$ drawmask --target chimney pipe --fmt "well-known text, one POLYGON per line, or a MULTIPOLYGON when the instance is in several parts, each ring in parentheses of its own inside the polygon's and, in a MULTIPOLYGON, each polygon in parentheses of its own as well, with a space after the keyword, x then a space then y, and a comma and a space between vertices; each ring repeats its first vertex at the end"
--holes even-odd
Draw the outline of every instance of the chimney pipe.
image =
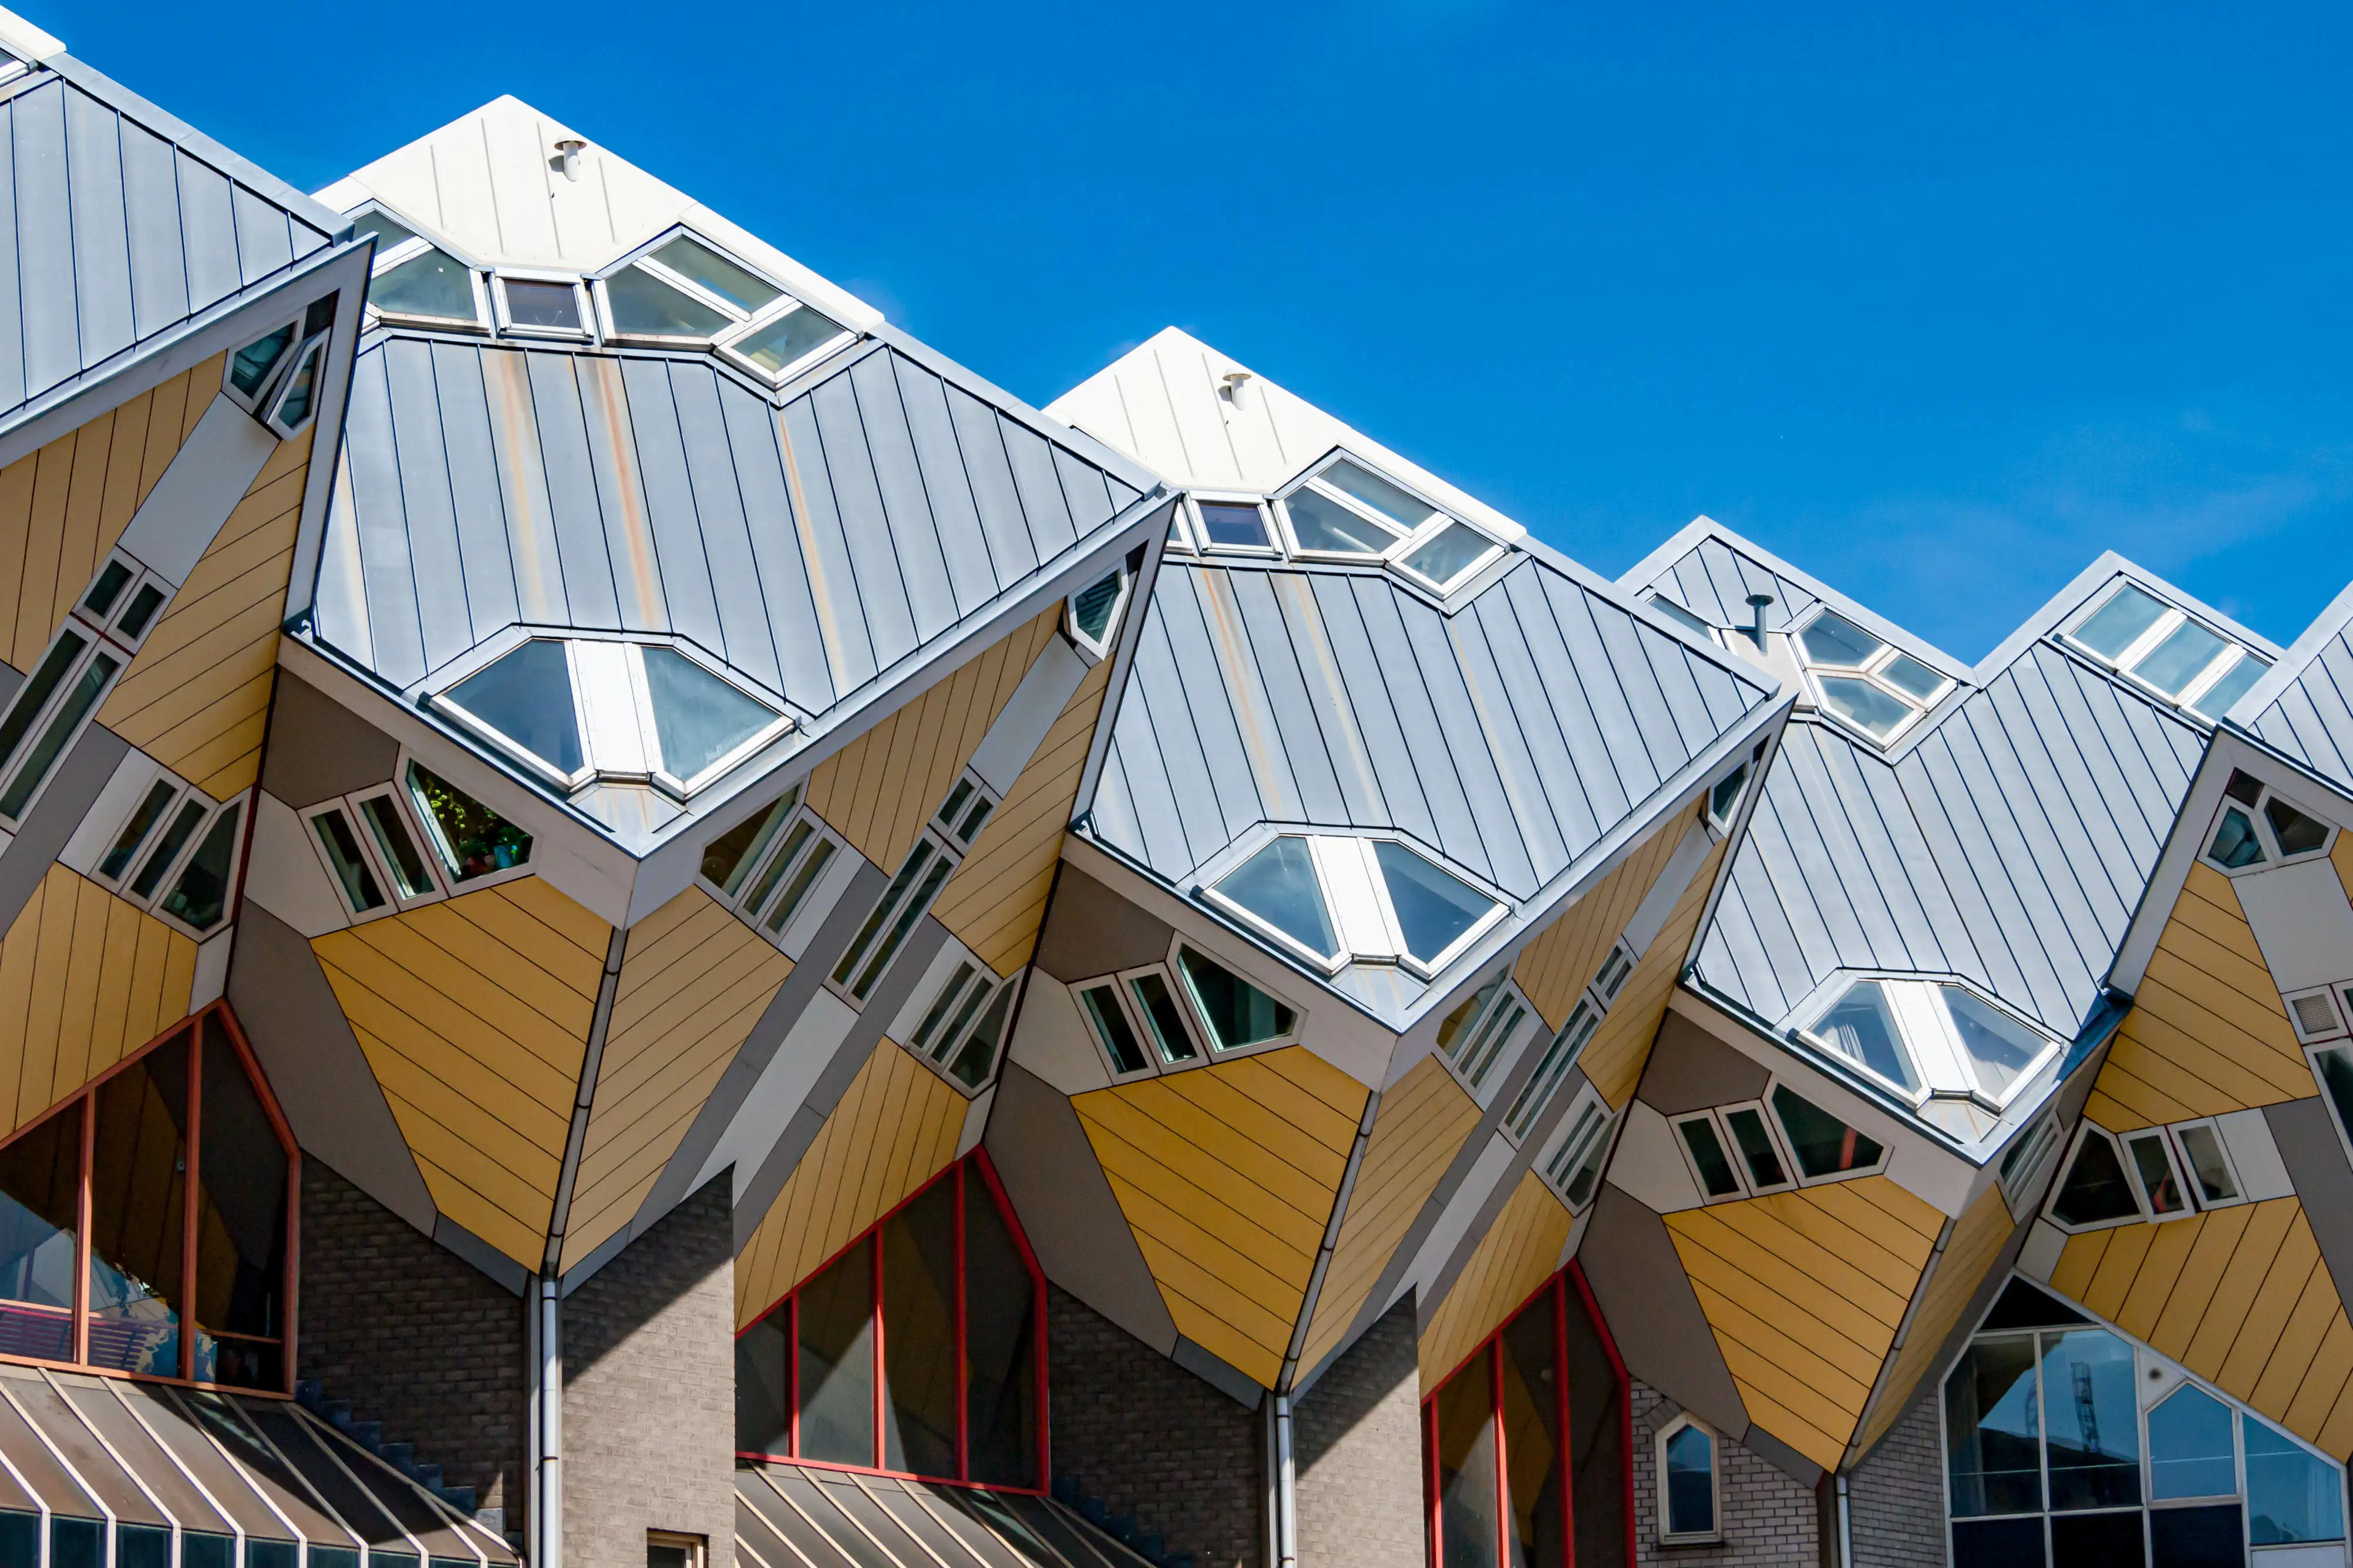
POLYGON ((1773 595, 1758 593, 1748 595, 1746 602, 1753 611, 1752 637, 1760 652, 1767 648, 1766 610, 1776 602, 1773 595))

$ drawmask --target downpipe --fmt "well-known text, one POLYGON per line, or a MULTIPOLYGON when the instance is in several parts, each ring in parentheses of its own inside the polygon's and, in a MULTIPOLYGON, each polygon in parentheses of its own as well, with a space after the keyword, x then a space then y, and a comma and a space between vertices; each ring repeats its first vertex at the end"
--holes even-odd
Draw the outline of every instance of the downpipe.
POLYGON ((1266 1403, 1266 1476, 1268 1541, 1267 1561, 1273 1568, 1298 1568, 1297 1513, 1292 1398, 1288 1394, 1269 1394, 1266 1403))
POLYGON ((534 1278, 531 1288, 528 1329, 532 1379, 529 1421, 532 1464, 525 1552, 533 1568, 561 1568, 563 1531, 562 1453, 563 1386, 560 1280, 549 1274, 534 1278))

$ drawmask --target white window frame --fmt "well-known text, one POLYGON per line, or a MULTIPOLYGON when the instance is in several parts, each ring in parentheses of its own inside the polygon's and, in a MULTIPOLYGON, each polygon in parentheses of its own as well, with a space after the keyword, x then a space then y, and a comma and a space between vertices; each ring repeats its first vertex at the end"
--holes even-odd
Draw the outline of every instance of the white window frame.
POLYGON ((448 770, 434 766, 403 745, 397 758, 396 773, 390 785, 355 792, 355 798, 364 798, 389 786, 413 828, 422 831, 418 845, 433 879, 451 898, 533 875, 538 868, 538 854, 544 832, 514 814, 495 807, 456 780, 446 777, 448 770), (516 865, 480 873, 461 880, 456 876, 454 848, 448 846, 438 822, 417 797, 410 770, 420 765, 475 799, 479 805, 531 835, 533 851, 516 865))
POLYGON ((2246 1184, 2216 1118, 2209 1116, 2168 1124, 2165 1130, 2174 1146, 2178 1167, 2185 1182, 2185 1190, 2196 1209, 2205 1211, 2242 1205, 2253 1201, 2247 1194, 2246 1184), (2211 1139, 2234 1191, 2231 1196, 2214 1199, 2207 1194, 2189 1150, 2186 1133, 2201 1130, 2211 1139))
POLYGON ((663 1546, 679 1548, 686 1553, 686 1568, 706 1568, 709 1560, 707 1536, 649 1528, 646 1533, 648 1546, 663 1546))
POLYGON ((964 852, 929 820, 877 894, 849 946, 833 962, 824 982, 826 988, 854 1011, 862 1013, 889 973, 906 953, 906 939, 913 936, 962 863, 964 852), (919 850, 928 843, 936 860, 926 860, 914 881, 903 885, 900 882, 919 850), (903 919, 906 934, 894 939, 890 932, 903 919), (863 997, 858 992, 859 980, 871 973, 863 997), (934 879, 935 865, 944 862, 946 872, 934 879), (879 914, 882 917, 869 934, 868 924, 879 914))
POLYGON ((661 347, 710 350, 722 355, 729 364, 772 386, 780 385, 807 367, 860 338, 858 331, 837 321, 839 332, 773 373, 743 354, 735 346, 776 321, 801 309, 815 309, 763 268, 691 226, 678 224, 586 280, 596 308, 593 318, 603 342, 661 347), (728 323, 709 336, 623 332, 615 324, 607 288, 610 279, 633 267, 725 318, 728 323), (777 290, 777 297, 750 312, 659 260, 655 254, 683 234, 777 290))
POLYGON ((412 231, 414 237, 386 247, 380 247, 371 259, 370 282, 417 257, 434 249, 448 257, 469 273, 475 314, 470 320, 385 310, 371 300, 364 305, 367 317, 381 324, 484 333, 491 331, 492 315, 485 269, 444 243, 427 237, 428 226, 416 223, 387 204, 373 199, 349 215, 355 225, 364 226, 367 212, 379 211, 412 231))
POLYGON ((1997 1183, 2014 1215, 2021 1208, 2054 1150, 2063 1151, 2066 1142, 2055 1108, 2046 1106, 2031 1120, 2003 1155, 1997 1170, 1997 1183))
POLYGON ((1712 1426, 1686 1410, 1658 1430, 1653 1441, 1654 1475, 1658 1505, 1658 1542, 1662 1545, 1682 1545, 1717 1542, 1723 1540, 1723 1481, 1724 1437, 1712 1426), (1669 1527, 1672 1521, 1666 1452, 1670 1438, 1686 1427, 1696 1429, 1709 1439, 1712 1529, 1704 1531, 1672 1531, 1669 1527))
POLYGON ((1116 642, 1134 589, 1134 576, 1123 560, 1106 576, 1116 576, 1119 584, 1100 639, 1087 635, 1077 624, 1077 601, 1081 594, 1091 590, 1104 579, 1099 576, 1065 598, 1061 626, 1065 636, 1079 654, 1082 662, 1091 668, 1109 657, 1116 642))
POLYGON ((1676 1114, 1668 1118, 1672 1140, 1704 1205, 1739 1201, 1754 1196, 1742 1156, 1715 1107, 1676 1114), (1684 1129, 1693 1123, 1707 1126, 1726 1163, 1735 1184, 1731 1193, 1711 1193, 1684 1129))
POLYGON ((1162 1073, 1189 1070, 1205 1065, 1217 1055, 1206 1023, 1200 1016, 1172 952, 1169 961, 1122 969, 1113 975, 1117 994, 1154 1065, 1162 1073), (1168 989, 1182 1027, 1196 1054, 1191 1058, 1171 1061, 1160 1047, 1158 1029, 1150 1020, 1142 999, 1135 994, 1134 983, 1146 976, 1156 976, 1168 989))
POLYGON ((2251 875, 2284 866, 2301 864, 2328 857, 2341 830, 2328 816, 2316 810, 2252 774, 2243 775, 2261 786, 2254 803, 2248 803, 2226 793, 2218 803, 2199 844, 2198 863, 2230 879, 2251 875), (2264 856, 2247 866, 2228 868, 2211 857, 2211 850, 2222 819, 2233 810, 2247 818, 2253 826, 2264 856), (2275 797, 2284 805, 2325 827, 2325 837, 2320 847, 2290 856, 2284 850, 2264 807, 2275 797))
POLYGON ((332 338, 332 327, 300 341, 277 374, 274 385, 268 390, 268 412, 262 416, 265 426, 281 439, 290 439, 314 422, 324 393, 327 370, 326 356, 332 338), (285 403, 292 392, 297 374, 305 359, 316 357, 310 384, 308 406, 299 418, 288 419, 284 415, 285 403))
MULTIPOLYGON (((350 795, 332 797, 299 810, 303 836, 343 905, 345 917, 352 924, 364 923, 401 912, 404 905, 397 882, 390 877, 380 847, 355 804, 360 795, 373 797, 388 792, 384 787, 350 795), (364 910, 355 904, 324 843, 319 824, 328 817, 341 817, 359 852, 358 862, 374 883, 381 901, 375 908, 364 910)), ((419 843, 417 850, 427 865, 430 879, 430 853, 419 843)), ((431 900, 438 893, 408 900, 407 907, 431 900)))
POLYGON ((1201 555, 1269 559, 1280 559, 1283 555, 1282 534, 1267 498, 1254 493, 1203 490, 1188 492, 1180 513, 1191 535, 1187 547, 1201 555), (1251 508, 1258 511, 1263 534, 1268 542, 1263 547, 1210 543, 1207 527, 1198 511, 1198 504, 1202 502, 1251 508))
POLYGON ((106 838, 106 845, 88 873, 91 879, 110 888, 126 901, 145 909, 172 884, 171 869, 189 852, 222 804, 167 771, 158 772, 141 791, 125 817, 106 838), (199 806, 202 814, 186 839, 168 857, 153 889, 143 896, 131 889, 159 847, 161 836, 168 832, 173 821, 191 801, 199 806), (132 851, 129 859, 118 873, 109 876, 102 865, 119 845, 132 820, 159 786, 169 791, 168 797, 132 851))
POLYGON ((172 816, 191 802, 205 805, 206 812, 170 857, 162 873, 147 895, 140 896, 131 889, 148 857, 157 847, 153 829, 131 865, 113 885, 116 894, 175 930, 200 942, 228 929, 236 911, 246 858, 244 847, 250 833, 254 790, 249 788, 217 803, 192 785, 183 788, 157 820, 155 829, 167 829, 172 816), (237 841, 232 848, 220 920, 201 931, 164 908, 168 897, 186 873, 195 856, 216 826, 233 811, 237 814, 237 841))
POLYGON ((1541 1179, 1574 1214, 1580 1214, 1597 1201, 1621 1121, 1597 1088, 1588 1082, 1583 1086, 1561 1120, 1545 1152, 1535 1162, 1541 1179), (1590 1163, 1595 1172, 1593 1185, 1581 1202, 1572 1197, 1570 1190, 1576 1173, 1590 1163))
POLYGON ((290 368, 309 341, 301 331, 308 307, 272 321, 269 326, 248 336, 225 356, 219 392, 234 405, 257 417, 263 417, 265 406, 274 402, 290 368), (249 395, 234 383, 237 353, 281 331, 289 333, 289 347, 270 363, 256 390, 249 395))
POLYGON ((1778 1076, 1769 1078, 1757 1102, 1765 1109, 1768 1130, 1788 1162, 1787 1169, 1796 1185, 1802 1188, 1831 1184, 1885 1173, 1894 1152, 1892 1138, 1871 1134, 1844 1114, 1820 1103, 1820 1093, 1810 1096, 1778 1076), (1776 1100, 1777 1092, 1785 1088, 1794 1096, 1879 1147, 1879 1159, 1869 1164, 1820 1175, 1810 1174, 1794 1154, 1797 1140, 1785 1122, 1776 1100))
POLYGON ((1509 1075, 1508 1068, 1525 1050, 1527 1027, 1535 1024, 1535 1037, 1550 1039, 1551 1032, 1541 1013, 1526 996, 1507 968, 1503 973, 1483 976, 1471 986, 1472 998, 1491 984, 1495 990, 1485 1005, 1465 1022, 1455 1039, 1434 1050, 1444 1068, 1482 1109, 1490 1104, 1509 1075), (1493 1037, 1512 1008, 1520 1010, 1501 1037, 1493 1037), (1474 1048, 1481 1052, 1476 1060, 1471 1059, 1474 1048))
POLYGON ((1335 447, 1271 499, 1284 552, 1295 560, 1384 566, 1405 580, 1443 598, 1498 559, 1510 547, 1489 531, 1439 506, 1412 485, 1398 479, 1384 466, 1344 447, 1335 447), (1313 489, 1320 499, 1338 505, 1390 537, 1390 542, 1378 552, 1364 553, 1302 548, 1289 512, 1289 498, 1304 489, 1313 489), (1344 460, 1363 468, 1430 510, 1419 522, 1388 517, 1321 478, 1327 469, 1344 460), (1405 560, 1435 536, 1457 524, 1486 542, 1487 549, 1442 583, 1407 564, 1405 560))
POLYGON ((746 925, 797 961, 863 858, 803 799, 797 799, 767 839, 746 853, 749 865, 733 895, 704 879, 703 885, 734 910, 746 925), (810 869, 814 857, 825 855, 799 894, 797 903, 780 925, 770 925, 786 892, 810 869), (782 865, 795 831, 805 825, 810 831, 782 865))
POLYGON ((1266 984, 1230 960, 1211 951, 1208 943, 1174 931, 1164 963, 1178 999, 1180 1011, 1186 1014, 1203 1053, 1202 1061, 1235 1059, 1298 1044, 1304 1038, 1310 1013, 1289 994, 1266 984), (1291 1011, 1293 1024, 1288 1032, 1269 1039, 1228 1048, 1217 1045, 1215 1033, 1186 975, 1179 953, 1188 947, 1291 1011))
POLYGON ((1314 835, 1293 832, 1276 832, 1246 846, 1243 852, 1229 856, 1213 877, 1204 877, 1200 889, 1201 897, 1219 911, 1240 921, 1247 931, 1274 943, 1278 950, 1304 963, 1324 975, 1335 974, 1353 960, 1326 877, 1323 858, 1314 852, 1314 835), (1334 931, 1336 952, 1328 954, 1316 952, 1223 892, 1216 884, 1281 837, 1298 837, 1307 847, 1323 908, 1334 931))
POLYGON ((587 288, 581 275, 563 271, 501 267, 490 273, 490 291, 497 330, 503 336, 575 342, 594 342, 598 319, 587 288), (515 323, 506 294, 506 284, 511 281, 564 285, 572 289, 579 327, 570 329, 515 323))
POLYGON ((1751 758, 1743 758, 1736 766, 1712 782, 1704 799, 1703 813, 1712 837, 1719 841, 1729 836, 1751 789, 1755 787, 1757 763, 1751 758), (1728 788, 1733 791, 1720 812, 1717 805, 1719 794, 1728 788))
POLYGON ((1789 627, 1790 644, 1806 674, 1818 713, 1840 728, 1879 748, 1891 748, 1912 731, 1957 686, 1955 678, 1905 649, 1827 603, 1817 605, 1802 623, 1789 627), (1839 715, 1825 700, 1820 679, 1825 675, 1859 679, 1910 709, 1912 713, 1883 737, 1839 715), (1860 665, 1830 664, 1815 660, 1803 639, 1804 633, 1825 616, 1833 616, 1880 641, 1883 647, 1860 665), (1884 671, 1900 658, 1909 658, 1942 679, 1926 698, 1917 696, 1886 678, 1884 671))
POLYGON ((143 565, 138 559, 118 546, 101 563, 72 613, 89 624, 99 627, 107 637, 125 650, 137 651, 168 612, 177 587, 143 565), (107 571, 117 563, 127 570, 129 576, 103 610, 92 605, 89 601, 107 571), (142 591, 151 587, 156 592, 156 603, 144 622, 134 630, 124 625, 142 591))
POLYGON ((1872 973, 1849 973, 1846 982, 1807 1010, 1809 1021, 1795 1031, 1816 1054, 1859 1076, 1916 1110, 1936 1099, 1967 1099, 1999 1117, 2065 1047, 2065 1043, 2000 1001, 1957 977, 1872 973), (1816 1031, 1822 1020, 1860 984, 1875 983, 1883 988, 1897 1026, 1898 1045, 1921 1081, 1917 1089, 1909 1088, 1836 1049, 1816 1031), (1988 1092, 1977 1079, 1941 990, 1954 985, 2043 1042, 2041 1049, 2019 1068, 2000 1094, 1988 1092))
POLYGON ((2160 702, 2193 711, 2211 723, 2218 722, 2221 715, 2209 714, 2199 704, 2207 692, 2229 674, 2242 659, 2262 658, 2228 631, 2170 603, 2148 585, 2120 575, 2108 590, 2093 600, 2069 622, 2061 635, 2068 647, 2117 674, 2160 702), (2223 643, 2223 649, 2175 696, 2136 674, 2134 668, 2184 623, 2194 622, 2223 643), (2139 592, 2164 606, 2157 619, 2113 658, 2077 640, 2076 631, 2105 608, 2118 594, 2128 590, 2139 592))
POLYGON ((41 654, 0 710, 0 719, 13 713, 27 685, 69 632, 82 642, 19 736, 16 749, 0 759, 0 795, 14 787, 53 725, 62 720, 85 673, 100 658, 110 658, 115 667, 104 678, 84 712, 74 721, 15 816, 0 813, 0 829, 16 832, 37 807, 65 761, 88 731, 133 660, 134 654, 83 617, 78 601, 74 612, 43 646, 41 654))
POLYGON ((968 855, 992 821, 1003 797, 976 771, 967 766, 960 774, 931 820, 932 826, 956 849, 958 855, 968 855))
MULTIPOLYGON (((1799 1184, 1800 1172, 1776 1112, 1761 1099, 1712 1108, 1725 1140, 1725 1147, 1742 1183, 1751 1195, 1767 1195, 1795 1190, 1799 1184), (1730 1124, 1732 1116, 1743 1111, 1753 1112, 1760 1123, 1772 1155, 1781 1167, 1784 1179, 1777 1184, 1760 1182, 1730 1124)), ((1851 1173, 1841 1173, 1839 1179, 1844 1179, 1851 1173)))
POLYGON ((2337 994, 2338 985, 2332 984, 2300 989, 2283 997, 2289 1021, 2300 1042, 2308 1044, 2337 1040, 2347 1034, 2343 999, 2337 994), (2313 999, 2320 1000, 2330 1019, 2327 1027, 2316 1030, 2307 1029, 2297 1004, 2313 999))
POLYGON ((2353 1130, 2337 1112, 2334 1097, 2327 1086, 2319 1059, 2324 1053, 2337 1051, 2353 1058, 2353 1039, 2340 1037, 2305 1046, 2304 1053, 2318 1095, 2329 1112, 2329 1118, 2348 1160, 2353 1162, 2353 1130))
POLYGON ((1018 1008, 1028 969, 1018 969, 1012 977, 1000 977, 976 956, 958 957, 920 1017, 927 1018, 953 982, 969 965, 971 970, 948 1001, 949 1012, 941 1018, 942 1031, 919 1045, 913 1037, 902 1045, 958 1094, 970 1100, 993 1085, 1009 1049, 1013 1010, 1018 1008), (1003 998, 1007 1017, 987 1070, 977 1083, 968 1085, 953 1071, 955 1063, 1003 998))
POLYGON ((1199 890, 1205 900, 1325 976, 1336 973, 1352 963, 1394 964, 1419 979, 1429 980, 1442 973, 1510 913, 1513 905, 1493 889, 1393 833, 1329 834, 1282 829, 1246 844, 1242 850, 1214 862, 1215 875, 1203 877, 1199 890), (1216 884, 1282 837, 1301 840, 1306 847, 1325 916, 1333 930, 1337 952, 1321 954, 1223 892, 1216 884), (1490 903, 1490 909, 1428 963, 1407 952, 1405 938, 1374 847, 1384 840, 1417 856, 1490 903))
POLYGON ((2189 1217, 2199 1212, 2198 1201, 2179 1153, 2166 1128, 2161 1126, 2115 1134, 2126 1164, 2126 1169, 2145 1214, 2156 1224, 2189 1217), (2161 1152, 2180 1201, 2179 1208, 2161 1212, 2135 1155, 2136 1147, 2152 1143, 2161 1152))
MULTIPOLYGON (((340 799, 364 854, 369 858, 391 912, 397 912, 448 898, 449 890, 438 851, 418 818, 420 815, 397 773, 395 781, 352 792, 340 799), (427 888, 416 893, 405 891, 389 851, 380 840, 364 810, 369 803, 389 799, 392 816, 409 834, 410 845, 425 868, 427 888)), ((320 808, 312 807, 303 813, 307 825, 309 817, 320 808)), ((374 918, 355 914, 354 919, 374 918)))
POLYGON ((1607 1009, 1587 992, 1580 993, 1563 1026, 1548 1037, 1538 1031, 1545 1043, 1535 1067, 1506 1110, 1498 1129, 1509 1142, 1518 1147, 1536 1128, 1605 1020, 1607 1009))
POLYGON ((2061 1231, 2070 1235, 2086 1234, 2149 1221, 2150 1216, 2133 1161, 2120 1137, 2085 1119, 2079 1121, 2042 1205, 2042 1217, 2061 1231), (2084 1145, 2095 1137, 2106 1139, 2126 1176, 2127 1189, 2136 1199, 2135 1214, 2081 1224, 2069 1223, 2059 1216, 2055 1209, 2084 1145))
POLYGON ((1157 1074, 1159 1065, 1155 1060, 1151 1036, 1140 1028, 1128 1005, 1124 985, 1115 972, 1066 984, 1071 1003, 1112 1082, 1139 1080, 1157 1074), (1141 1066, 1131 1069, 1121 1066, 1085 999, 1085 993, 1100 989, 1109 989, 1113 1005, 1135 1038, 1145 1058, 1141 1066))

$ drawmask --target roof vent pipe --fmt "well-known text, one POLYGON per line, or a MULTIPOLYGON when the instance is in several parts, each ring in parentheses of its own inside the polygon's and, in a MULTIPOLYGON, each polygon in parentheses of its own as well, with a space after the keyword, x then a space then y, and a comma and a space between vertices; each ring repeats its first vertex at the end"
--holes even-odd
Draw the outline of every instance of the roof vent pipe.
POLYGON ((566 180, 576 182, 579 177, 579 158, 587 146, 585 141, 577 138, 565 138, 555 142, 556 160, 566 180))
POLYGON ((1760 652, 1767 649, 1767 634, 1766 611, 1776 602, 1773 595, 1758 593, 1748 595, 1746 601, 1753 613, 1751 636, 1760 652))

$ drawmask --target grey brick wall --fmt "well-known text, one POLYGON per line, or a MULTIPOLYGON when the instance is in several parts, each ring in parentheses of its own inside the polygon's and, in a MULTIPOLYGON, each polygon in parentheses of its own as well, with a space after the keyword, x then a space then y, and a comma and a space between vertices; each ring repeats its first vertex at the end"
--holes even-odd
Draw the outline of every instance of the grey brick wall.
POLYGON ((1133 1516, 1144 1531, 1162 1534, 1169 1553, 1190 1553, 1198 1568, 1258 1568, 1264 1554, 1259 1428, 1263 1418, 1178 1366, 1062 1290, 1050 1285, 1049 1360, 1051 1462, 1054 1477, 1074 1480, 1083 1495, 1103 1498, 1114 1514, 1133 1516))
POLYGON ((1681 1408, 1639 1381, 1632 1385, 1638 1564, 1719 1564, 1727 1568, 1810 1568, 1820 1561, 1816 1496, 1813 1490, 1734 1443, 1723 1443, 1720 1460, 1723 1542, 1719 1544, 1662 1547, 1658 1540, 1660 1526, 1655 1437, 1681 1408))
POLYGON ((1324 1373, 1294 1407, 1293 1443, 1301 1562, 1307 1568, 1419 1568, 1426 1555, 1419 1432, 1419 1393, 1414 1304, 1409 1298, 1395 1306, 1324 1373))
POLYGON ((351 1400, 358 1418, 381 1421, 387 1440, 412 1442, 419 1460, 442 1464, 449 1484, 473 1486, 483 1510, 502 1509, 504 1528, 520 1531, 527 1447, 525 1303, 380 1205, 311 1155, 302 1161, 298 1375, 320 1380, 328 1397, 351 1400))
POLYGON ((1849 1514, 1854 1568, 1942 1568, 1946 1562, 1945 1504, 1941 1477, 1938 1403, 1933 1390, 1914 1406, 1854 1471, 1849 1480, 1849 1514))
POLYGON ((706 1536, 712 1568, 733 1568, 733 1227, 730 1179, 723 1175, 689 1198, 565 1300, 565 1551, 572 1568, 644 1568, 646 1531, 657 1529, 706 1536))

